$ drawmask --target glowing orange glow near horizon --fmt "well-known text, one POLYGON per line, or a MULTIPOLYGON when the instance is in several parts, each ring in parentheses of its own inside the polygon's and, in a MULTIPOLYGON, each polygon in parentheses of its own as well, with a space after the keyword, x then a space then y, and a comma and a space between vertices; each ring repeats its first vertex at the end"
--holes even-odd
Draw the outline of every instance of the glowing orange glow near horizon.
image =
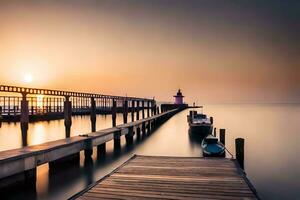
POLYGON ((255 19, 252 12, 242 12, 234 7, 196 3, 185 4, 180 6, 175 5, 154 4, 144 1, 134 4, 129 2, 116 4, 110 3, 75 2, 72 6, 64 2, 43 1, 43 2, 30 1, 15 1, 19 3, 0 2, 0 66, 1 72, 0 76, 1 84, 20 85, 36 87, 109 94, 147 97, 170 102, 174 93, 181 87, 188 102, 296 102, 300 102, 300 70, 296 42, 289 42, 290 38, 289 31, 280 24, 274 24, 276 16, 268 16, 264 13, 255 12, 255 19), (277 39, 269 39, 269 35, 277 39), (248 24, 247 29, 243 24, 248 24))

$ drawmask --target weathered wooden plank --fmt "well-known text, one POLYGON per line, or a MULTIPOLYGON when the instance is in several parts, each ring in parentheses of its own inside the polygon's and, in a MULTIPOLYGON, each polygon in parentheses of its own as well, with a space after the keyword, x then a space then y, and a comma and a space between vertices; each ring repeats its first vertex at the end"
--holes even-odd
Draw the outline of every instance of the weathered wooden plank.
POLYGON ((245 180, 244 174, 237 167, 233 160, 229 159, 201 158, 162 157, 141 156, 136 156, 111 174, 97 183, 90 189, 75 196, 85 200, 107 199, 111 198, 126 199, 190 199, 222 199, 226 200, 237 199, 257 199, 256 193, 250 189, 249 185, 245 180))

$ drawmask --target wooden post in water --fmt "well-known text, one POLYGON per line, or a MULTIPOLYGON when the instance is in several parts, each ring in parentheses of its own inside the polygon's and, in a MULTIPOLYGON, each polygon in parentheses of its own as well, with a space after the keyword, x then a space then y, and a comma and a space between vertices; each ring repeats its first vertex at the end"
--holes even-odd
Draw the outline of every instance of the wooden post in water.
POLYGON ((126 140, 126 144, 129 145, 131 145, 133 142, 133 138, 134 132, 133 131, 133 127, 132 126, 128 128, 130 129, 127 131, 129 131, 128 134, 125 135, 126 140))
POLYGON ((242 138, 238 138, 236 139, 235 140, 236 156, 236 158, 241 168, 244 170, 244 141, 246 141, 242 138))
POLYGON ((145 135, 146 135, 146 122, 143 122, 142 125, 142 134, 145 135))
POLYGON ((136 113, 136 120, 139 120, 140 118, 139 112, 140 110, 139 104, 140 106, 140 101, 139 100, 135 101, 137 102, 136 113))
POLYGON ((85 147, 84 152, 85 158, 90 158, 92 156, 93 152, 93 150, 92 139, 89 139, 85 141, 85 147))
POLYGON ((135 108, 135 102, 136 101, 132 100, 131 105, 131 121, 134 122, 134 118, 135 108))
POLYGON ((220 141, 225 147, 225 131, 227 130, 223 129, 220 129, 219 135, 220 133, 219 138, 220 136, 220 141))
POLYGON ((117 110, 116 105, 116 99, 113 99, 112 112, 112 127, 115 127, 116 125, 116 113, 117 112, 116 108, 117 110))
POLYGON ((151 103, 151 112, 152 116, 156 115, 156 106, 153 100, 151 103))
POLYGON ((216 128, 214 128, 213 135, 215 138, 216 136, 216 128))
POLYGON ((128 102, 129 101, 125 100, 123 102, 123 123, 126 124, 127 123, 128 111, 128 102))
POLYGON ((136 127, 137 139, 140 139, 141 133, 141 128, 138 126, 136 127))
POLYGON ((70 97, 69 96, 65 96, 64 107, 64 121, 66 133, 66 137, 70 137, 70 133, 72 122, 72 105, 70 99, 70 97))
POLYGON ((91 131, 94 132, 96 131, 96 103, 94 97, 92 97, 91 100, 91 108, 90 113, 91 127, 91 131))
POLYGON ((27 94, 26 93, 22 93, 21 108, 21 114, 20 119, 21 129, 22 135, 25 134, 27 135, 29 119, 29 113, 28 102, 26 98, 27 94))
POLYGON ((103 156, 105 156, 106 152, 106 143, 104 143, 97 146, 97 155, 98 157, 103 156))
POLYGON ((212 125, 214 122, 213 117, 210 117, 210 121, 212 125))
POLYGON ((115 132, 114 135, 114 149, 117 150, 121 148, 121 131, 119 130, 115 132))

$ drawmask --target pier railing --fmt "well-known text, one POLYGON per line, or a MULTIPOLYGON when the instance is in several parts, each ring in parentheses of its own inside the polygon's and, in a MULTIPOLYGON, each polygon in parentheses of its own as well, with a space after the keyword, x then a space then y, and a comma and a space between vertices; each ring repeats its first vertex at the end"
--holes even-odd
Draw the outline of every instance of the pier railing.
POLYGON ((29 120, 34 119, 44 119, 49 120, 55 118, 55 116, 66 119, 65 120, 66 131, 69 131, 72 123, 72 119, 71 116, 75 114, 87 114, 91 115, 92 131, 95 131, 96 118, 96 114, 105 113, 110 113, 114 116, 116 112, 123 112, 125 114, 137 112, 143 109, 143 118, 144 116, 144 111, 147 110, 147 115, 149 118, 151 110, 152 116, 156 111, 156 101, 153 99, 142 98, 126 96, 120 96, 99 94, 78 92, 64 91, 56 90, 21 87, 14 86, 0 85, 0 93, 7 93, 8 95, 4 96, 0 96, 0 124, 2 120, 11 121, 21 121, 21 128, 22 132, 27 132, 29 120), (9 96, 13 94, 15 96, 9 96))

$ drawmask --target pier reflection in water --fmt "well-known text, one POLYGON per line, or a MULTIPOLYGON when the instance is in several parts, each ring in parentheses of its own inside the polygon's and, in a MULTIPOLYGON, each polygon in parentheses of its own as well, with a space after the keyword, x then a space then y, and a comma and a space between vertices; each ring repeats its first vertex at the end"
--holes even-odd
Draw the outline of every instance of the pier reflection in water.
MULTIPOLYGON (((298 127, 300 116, 300 105, 206 105, 204 111, 210 116, 214 116, 214 123, 217 128, 226 128, 226 147, 234 153, 234 139, 238 137, 245 137, 245 169, 249 178, 257 190, 262 199, 298 199, 298 180, 294 177, 300 177, 300 162, 297 158, 300 152, 298 144, 300 137, 298 127)), ((202 156, 200 143, 201 139, 188 134, 188 125, 186 121, 187 109, 173 117, 160 127, 151 135, 138 139, 135 134, 133 146, 126 145, 125 138, 121 139, 121 148, 117 152, 113 148, 113 142, 108 142, 106 156, 97 156, 96 148, 91 160, 85 160, 83 153, 77 163, 70 166, 63 166, 54 171, 49 171, 48 163, 37 168, 37 183, 36 190, 20 189, 6 196, 0 196, 6 199, 66 199, 112 171, 134 154, 165 156, 202 156)), ((35 124, 30 124, 27 140, 30 145, 65 137, 63 120, 47 122, 39 122, 35 124)), ((4 123, 0 130, 1 144, 1 149, 8 149, 22 146, 18 125, 4 123), (6 141, 16 141, 14 145, 6 141)), ((89 116, 74 117, 71 135, 77 135, 90 131, 90 121, 89 116)), ((97 116, 97 130, 111 126, 111 116, 97 116)), ((122 115, 118 115, 117 122, 122 124, 122 115)))

